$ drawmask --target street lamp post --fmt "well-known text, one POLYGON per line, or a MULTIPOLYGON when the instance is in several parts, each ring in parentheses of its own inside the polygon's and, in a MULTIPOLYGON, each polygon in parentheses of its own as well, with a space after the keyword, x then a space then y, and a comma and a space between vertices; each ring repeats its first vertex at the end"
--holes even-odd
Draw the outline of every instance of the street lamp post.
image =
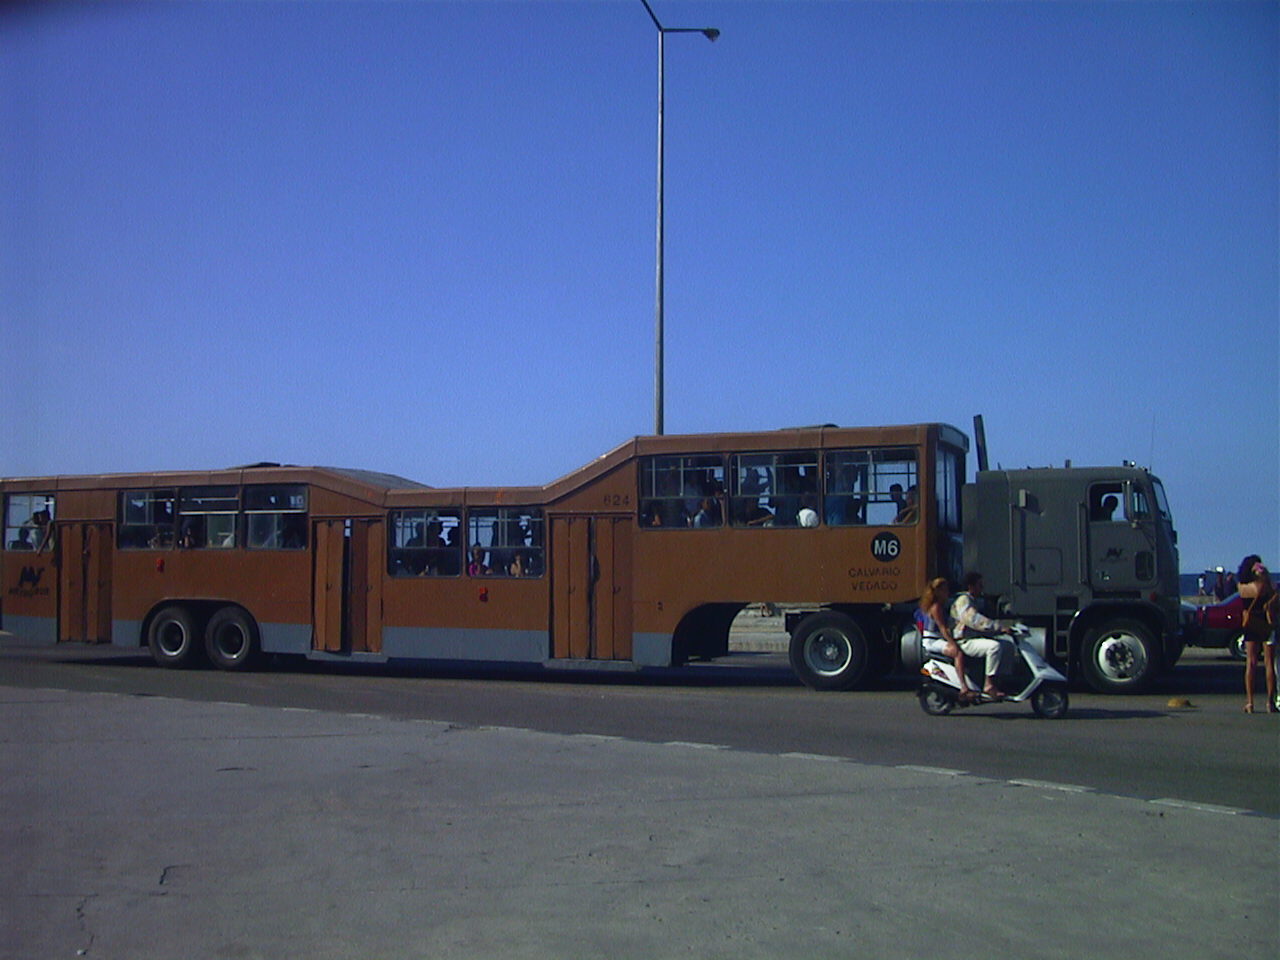
POLYGON ((655 308, 655 364, 654 379, 655 435, 662 435, 664 431, 664 233, 664 38, 667 33, 700 33, 710 41, 715 41, 721 32, 715 28, 663 27, 647 0, 641 0, 658 33, 657 164, 657 188, 655 308))

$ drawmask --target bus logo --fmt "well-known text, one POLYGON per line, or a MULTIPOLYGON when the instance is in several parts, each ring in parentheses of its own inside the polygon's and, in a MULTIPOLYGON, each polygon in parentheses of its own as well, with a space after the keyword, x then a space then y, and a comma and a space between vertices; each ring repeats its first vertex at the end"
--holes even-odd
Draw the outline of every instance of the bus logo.
POLYGON ((872 555, 880 562, 889 562, 899 558, 901 551, 901 543, 898 537, 892 533, 882 532, 873 539, 871 546, 872 555))

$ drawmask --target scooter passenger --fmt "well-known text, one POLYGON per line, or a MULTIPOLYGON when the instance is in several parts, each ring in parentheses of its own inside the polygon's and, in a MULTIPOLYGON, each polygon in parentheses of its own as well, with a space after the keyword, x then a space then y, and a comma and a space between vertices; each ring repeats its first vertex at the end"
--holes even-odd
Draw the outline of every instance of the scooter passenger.
POLYGON ((919 602, 919 623, 924 647, 928 652, 948 656, 955 664, 961 685, 960 700, 968 702, 977 698, 976 691, 970 689, 965 671, 964 652, 956 642, 949 627, 947 614, 950 597, 950 585, 946 578, 936 578, 928 582, 919 602))
POLYGON ((1002 699, 1006 696, 996 685, 995 678, 1003 665, 1008 649, 1008 643, 999 639, 1001 635, 1012 636, 1010 628, 981 614, 974 598, 983 594, 983 576, 977 572, 969 572, 964 579, 964 591, 958 594, 952 604, 950 614, 955 642, 966 655, 985 659, 985 680, 983 694, 994 699, 1002 699))

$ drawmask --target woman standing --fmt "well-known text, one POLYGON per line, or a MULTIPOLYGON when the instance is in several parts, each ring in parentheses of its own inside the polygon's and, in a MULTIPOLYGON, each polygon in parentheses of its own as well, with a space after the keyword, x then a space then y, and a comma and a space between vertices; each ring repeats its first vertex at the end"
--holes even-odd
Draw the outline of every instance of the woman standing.
POLYGON ((1275 658, 1277 611, 1280 600, 1268 570, 1257 555, 1244 557, 1237 574, 1238 589, 1244 604, 1243 626, 1246 655, 1245 673, 1246 713, 1254 713, 1254 676, 1260 648, 1263 652, 1267 695, 1268 712, 1274 713, 1280 711, 1276 701, 1277 680, 1275 658))

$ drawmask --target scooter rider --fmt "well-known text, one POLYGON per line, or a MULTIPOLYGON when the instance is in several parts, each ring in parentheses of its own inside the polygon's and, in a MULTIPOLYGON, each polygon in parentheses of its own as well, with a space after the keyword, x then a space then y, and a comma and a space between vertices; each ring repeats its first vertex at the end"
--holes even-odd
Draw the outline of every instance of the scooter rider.
POLYGON ((983 594, 983 576, 976 571, 966 574, 964 581, 964 591, 958 594, 952 604, 950 615, 953 625, 952 631, 960 648, 967 656, 985 659, 985 679, 983 693, 991 698, 1002 699, 1006 695, 996 686, 995 678, 1004 662, 1008 648, 1007 642, 996 639, 1001 635, 1011 635, 1010 629, 997 621, 989 619, 979 612, 974 598, 983 594))

